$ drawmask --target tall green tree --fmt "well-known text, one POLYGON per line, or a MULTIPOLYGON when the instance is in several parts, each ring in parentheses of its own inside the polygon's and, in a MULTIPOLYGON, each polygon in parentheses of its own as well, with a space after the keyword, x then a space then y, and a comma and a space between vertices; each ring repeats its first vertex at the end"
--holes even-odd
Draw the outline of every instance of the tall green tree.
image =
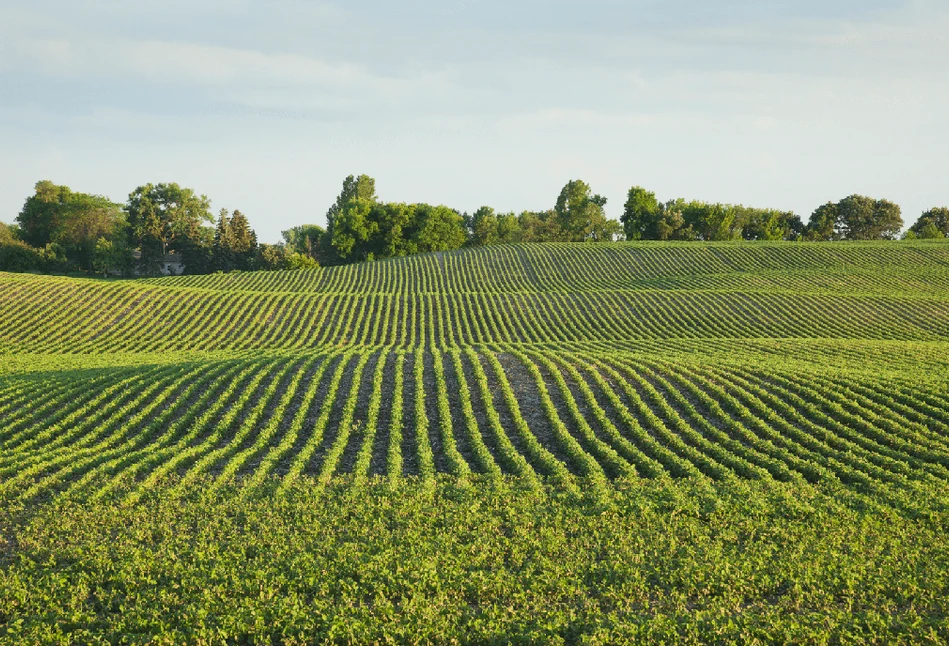
POLYGON ((741 227, 737 218, 738 212, 733 205, 717 203, 710 203, 698 201, 691 201, 681 204, 681 212, 686 226, 690 226, 699 240, 716 241, 738 239, 741 235, 741 227))
POLYGON ((660 216, 656 226, 656 240, 681 240, 685 241, 698 239, 693 227, 691 224, 686 223, 684 212, 687 203, 681 198, 660 204, 660 216))
POLYGON ((366 255, 370 255, 375 258, 384 258, 403 255, 410 253, 415 253, 408 244, 412 233, 411 229, 416 217, 416 205, 410 205, 402 203, 375 203, 371 209, 370 216, 373 234, 365 246, 366 255))
POLYGON ((340 258, 344 260, 356 261, 366 259, 372 241, 378 230, 378 211, 374 212, 376 205, 375 201, 363 198, 353 198, 346 202, 344 206, 334 217, 329 228, 332 246, 340 258))
POLYGON ((252 270, 257 252, 257 237, 255 231, 251 228, 248 220, 244 214, 238 210, 234 210, 229 221, 231 249, 236 268, 245 271, 252 270))
POLYGON ((92 265, 95 272, 107 276, 111 274, 125 275, 131 270, 131 258, 121 236, 111 240, 100 236, 94 247, 92 265))
POLYGON ((916 237, 922 239, 940 239, 949 237, 949 208, 943 207, 933 207, 922 214, 909 230, 916 237))
POLYGON ((662 207, 654 194, 639 186, 635 186, 629 189, 621 218, 625 234, 627 240, 657 239, 659 222, 662 215, 662 207))
MULTIPOLYGON (((126 204, 131 246, 136 247, 141 251, 139 270, 144 273, 158 273, 166 253, 173 251, 189 256, 207 253, 209 238, 202 230, 205 223, 213 222, 208 197, 197 194, 190 188, 184 188, 175 183, 162 183, 157 185, 149 184, 139 187, 130 194, 126 204)), ((186 268, 190 258, 184 257, 186 268)))
POLYGON ((344 179, 341 191, 333 205, 330 206, 326 214, 328 229, 332 231, 333 224, 337 216, 341 214, 350 200, 364 200, 373 203, 378 200, 376 193, 375 180, 368 175, 362 174, 357 177, 350 175, 344 179))
POLYGON ((532 211, 523 211, 517 216, 520 233, 520 242, 551 242, 564 241, 566 237, 561 228, 557 213, 552 210, 538 212, 532 211))
POLYGON ((459 248, 465 243, 465 236, 461 216, 457 211, 445 206, 434 206, 426 204, 417 204, 412 207, 413 222, 407 236, 409 253, 421 253, 439 251, 445 251, 459 248))
POLYGON ((247 271, 255 269, 260 256, 256 233, 250 226, 249 221, 243 213, 236 209, 231 215, 227 209, 221 209, 217 221, 210 246, 212 250, 213 269, 225 272, 235 270, 247 271))
POLYGON ((498 218, 493 208, 486 206, 481 206, 471 217, 471 244, 478 246, 490 245, 498 242, 498 218))
MULTIPOLYGON (((74 192, 67 201, 58 229, 54 234, 53 241, 59 243, 65 250, 67 257, 77 263, 84 270, 93 270, 93 257, 98 239, 113 241, 124 234, 125 218, 121 206, 103 197, 74 192)), ((113 245, 113 254, 125 250, 125 244, 118 243, 113 245)))
POLYGON ((522 233, 518 217, 513 213, 504 213, 497 216, 497 237, 496 239, 499 244, 513 243, 521 241, 522 233))
POLYGON ((854 194, 845 198, 838 203, 838 209, 839 227, 842 233, 842 237, 849 240, 891 240, 896 238, 903 225, 899 206, 885 199, 878 199, 854 194))
POLYGON ((896 238, 903 225, 899 206, 887 200, 852 194, 835 203, 829 202, 817 208, 812 214, 807 227, 806 238, 812 240, 889 240, 896 238))
POLYGON ((234 259, 232 254, 233 244, 231 238, 230 216, 227 209, 220 209, 215 228, 213 240, 213 253, 214 265, 216 270, 226 272, 234 269, 234 259))
POLYGON ((21 239, 29 245, 40 249, 52 241, 60 227, 65 212, 65 208, 73 192, 67 186, 59 186, 48 180, 43 180, 36 183, 34 189, 34 195, 28 197, 16 219, 20 229, 21 239))
POLYGON ((378 200, 375 187, 375 180, 367 175, 360 175, 356 177, 349 175, 343 182, 342 190, 327 212, 327 235, 334 253, 342 260, 364 260, 369 252, 370 241, 378 230, 378 225, 372 215, 373 208, 378 200))
POLYGON ((827 241, 840 239, 841 235, 839 224, 839 209, 837 203, 827 202, 816 209, 812 214, 806 229, 805 237, 809 240, 820 241, 827 241))
POLYGON ((579 242, 590 240, 600 240, 611 239, 617 228, 608 224, 604 209, 606 198, 592 193, 590 186, 581 180, 571 180, 564 187, 558 197, 554 210, 561 230, 565 240, 579 242))
POLYGON ((126 221, 120 206, 101 196, 74 192, 69 187, 56 185, 45 179, 35 184, 35 193, 26 200, 17 220, 22 240, 35 247, 44 248, 50 244, 55 244, 62 248, 68 261, 84 270, 92 270, 93 253, 97 240, 101 237, 112 239, 121 233, 126 221))

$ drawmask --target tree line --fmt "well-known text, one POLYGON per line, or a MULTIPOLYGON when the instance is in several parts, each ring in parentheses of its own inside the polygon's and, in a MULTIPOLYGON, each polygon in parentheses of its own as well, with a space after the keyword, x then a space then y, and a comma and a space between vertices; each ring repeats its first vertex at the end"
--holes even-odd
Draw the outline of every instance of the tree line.
MULTIPOLYGON (((221 209, 215 219, 207 197, 175 183, 146 184, 135 189, 121 205, 104 197, 76 192, 48 181, 38 181, 12 226, 0 223, 0 271, 79 271, 109 275, 158 275, 171 256, 190 274, 328 266, 471 246, 524 242, 566 242, 640 240, 714 241, 719 240, 894 240, 904 227, 899 205, 889 201, 855 194, 815 208, 807 223, 791 211, 681 199, 659 201, 654 193, 636 185, 630 189, 619 221, 605 217, 606 199, 581 180, 571 180, 564 186, 550 210, 499 213, 487 205, 470 214, 438 204, 381 202, 371 176, 347 176, 340 193, 326 213, 326 227, 304 224, 282 232, 282 243, 262 244, 242 211, 221 209)), ((902 237, 906 239, 939 239, 949 237, 949 207, 935 207, 923 213, 902 237)))
MULTIPOLYGON (((654 194, 640 187, 632 187, 629 192, 622 219, 626 240, 786 240, 828 241, 841 240, 895 240, 904 226, 900 206, 890 201, 854 194, 840 200, 821 205, 812 213, 806 225, 798 215, 790 211, 676 199, 665 202, 658 201, 654 194)), ((921 215, 915 224, 903 235, 903 239, 940 239, 949 236, 949 207, 935 207, 921 215)))
POLYGON ((221 209, 216 219, 212 214, 209 199, 175 183, 147 184, 134 189, 123 206, 104 197, 76 192, 47 180, 35 184, 35 193, 27 198, 13 225, 0 225, 0 269, 11 271, 83 272, 118 275, 158 275, 171 254, 191 275, 236 270, 279 269, 317 266, 309 256, 292 253, 284 244, 272 245, 260 243, 246 216, 238 210, 221 209))

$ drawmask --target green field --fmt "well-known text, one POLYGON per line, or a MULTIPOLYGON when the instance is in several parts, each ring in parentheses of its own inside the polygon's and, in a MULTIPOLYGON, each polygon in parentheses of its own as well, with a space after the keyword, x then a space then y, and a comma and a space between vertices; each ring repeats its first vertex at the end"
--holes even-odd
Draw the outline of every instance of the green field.
POLYGON ((947 643, 949 628, 949 244, 893 243, 652 243, 503 245, 314 270, 109 281, 0 273, 0 643, 103 643, 524 642, 547 643, 947 643))

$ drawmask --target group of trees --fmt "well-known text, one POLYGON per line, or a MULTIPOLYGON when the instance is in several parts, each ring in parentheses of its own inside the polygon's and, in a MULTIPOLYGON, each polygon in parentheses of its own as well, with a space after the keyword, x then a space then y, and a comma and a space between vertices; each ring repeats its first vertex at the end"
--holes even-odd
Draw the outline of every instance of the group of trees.
MULTIPOLYGON (((620 222, 605 217, 606 200, 582 180, 571 180, 564 186, 551 210, 499 213, 486 205, 469 215, 440 204, 381 202, 376 193, 375 180, 367 175, 349 176, 326 214, 327 227, 305 224, 283 231, 283 243, 261 244, 244 213, 222 209, 215 222, 207 197, 173 183, 147 184, 134 189, 123 206, 100 196, 79 193, 45 180, 38 183, 12 226, 0 224, 0 271, 81 271, 123 275, 159 273, 169 254, 175 254, 188 274, 324 266, 471 246, 521 242, 569 242, 631 240, 895 240, 904 225, 899 206, 887 200, 855 195, 817 207, 806 224, 791 211, 677 199, 660 202, 653 193, 637 186, 629 190, 620 222)), ((937 207, 924 213, 903 238, 949 238, 949 208, 937 207)))
POLYGON ((261 245, 244 214, 221 210, 214 228, 209 199, 175 183, 146 184, 135 189, 123 206, 103 197, 76 192, 48 181, 39 181, 17 217, 15 226, 0 226, 0 269, 16 271, 78 271, 125 275, 157 275, 169 254, 176 254, 188 273, 196 274, 235 270, 276 269, 316 265, 308 256, 294 253, 282 245, 261 245))
POLYGON ((903 226, 900 206, 885 199, 876 199, 859 195, 851 195, 835 203, 829 202, 817 208, 812 214, 805 233, 806 238, 812 240, 889 240, 896 239, 903 226))
POLYGON ((621 219, 627 240, 792 240, 800 238, 804 230, 801 218, 790 211, 747 207, 740 205, 687 201, 681 198, 660 203, 654 194, 641 187, 634 187, 629 190, 621 219))
POLYGON ((904 237, 908 239, 944 239, 949 237, 949 208, 945 207, 935 207, 923 213, 917 221, 907 232, 904 237))
POLYGON ((1 237, 7 240, 0 254, 0 265, 18 270, 40 269, 50 271, 63 270, 71 260, 82 270, 92 270, 98 242, 102 239, 118 241, 123 236, 125 223, 122 207, 103 197, 74 192, 67 187, 56 185, 49 181, 40 181, 35 186, 35 193, 27 199, 17 219, 17 227, 6 227, 1 237))
POLYGON ((327 213, 327 235, 333 252, 341 261, 355 261, 461 248, 466 239, 461 214, 447 207, 426 204, 384 203, 377 199, 374 180, 365 174, 355 178, 351 176, 344 181, 343 190, 327 213))
POLYGON ((623 233, 620 223, 605 216, 606 198, 592 193, 590 186, 579 180, 569 181, 561 192, 552 210, 497 214, 491 207, 482 207, 470 215, 445 206, 384 202, 377 198, 374 179, 366 175, 347 177, 336 200, 326 213, 327 227, 303 225, 283 231, 284 245, 293 252, 310 257, 321 265, 330 265, 418 253, 456 249, 461 247, 515 242, 594 241, 615 240, 623 233))
POLYGON ((510 213, 497 214, 491 207, 481 207, 472 216, 463 215, 467 231, 468 243, 473 246, 517 242, 562 242, 611 241, 617 239, 623 232, 619 222, 607 218, 605 212, 606 198, 592 193, 591 187, 581 180, 571 180, 563 188, 553 209, 545 211, 524 211, 517 215, 510 213))
MULTIPOLYGON (((814 210, 806 226, 799 216, 789 211, 675 199, 664 203, 657 200, 654 194, 641 187, 633 187, 629 191, 621 219, 627 240, 798 240, 821 241, 846 240, 892 240, 897 238, 903 226, 900 207, 891 201, 853 194, 835 203, 830 201, 814 210)), ((905 239, 949 237, 949 209, 938 207, 928 211, 904 234, 905 239)))

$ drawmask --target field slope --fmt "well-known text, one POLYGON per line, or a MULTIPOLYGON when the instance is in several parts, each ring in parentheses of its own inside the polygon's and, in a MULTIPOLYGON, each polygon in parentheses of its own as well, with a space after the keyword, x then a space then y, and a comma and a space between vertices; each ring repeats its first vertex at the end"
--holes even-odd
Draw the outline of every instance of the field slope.
POLYGON ((289 642, 393 640, 654 641, 939 642, 949 638, 949 507, 949 244, 901 243, 870 244, 544 244, 490 247, 319 270, 106 281, 0 273, 0 639, 28 642, 189 641, 289 642))

